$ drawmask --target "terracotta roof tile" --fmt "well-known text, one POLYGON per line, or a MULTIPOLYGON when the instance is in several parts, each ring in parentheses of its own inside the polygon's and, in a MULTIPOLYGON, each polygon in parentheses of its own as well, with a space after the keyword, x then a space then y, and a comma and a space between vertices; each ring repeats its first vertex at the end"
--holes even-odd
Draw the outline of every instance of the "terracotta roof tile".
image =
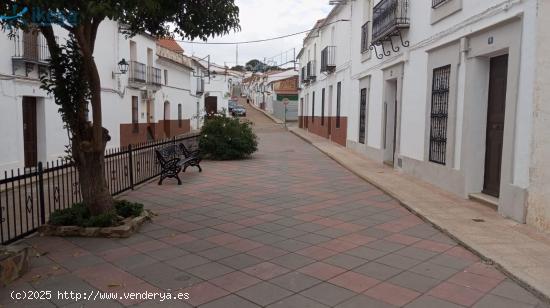
POLYGON ((161 38, 157 41, 160 46, 161 46, 168 49, 178 53, 184 53, 184 51, 183 49, 174 39, 170 38, 161 38))

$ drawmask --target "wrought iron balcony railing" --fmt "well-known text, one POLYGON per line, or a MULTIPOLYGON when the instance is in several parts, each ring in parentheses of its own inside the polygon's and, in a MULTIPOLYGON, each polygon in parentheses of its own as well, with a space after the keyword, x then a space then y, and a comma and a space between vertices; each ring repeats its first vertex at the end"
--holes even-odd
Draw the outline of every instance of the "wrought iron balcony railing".
POLYGON ((313 60, 309 62, 308 61, 307 68, 307 74, 308 80, 312 81, 316 79, 316 68, 315 61, 313 60))
POLYGON ((369 44, 370 46, 369 37, 369 22, 367 22, 362 26, 361 31, 361 53, 363 53, 369 50, 369 44))
POLYGON ((321 55, 321 72, 332 72, 336 67, 336 46, 327 46, 322 50, 321 55))
POLYGON ((131 82, 142 83, 146 83, 146 65, 142 63, 135 61, 129 61, 129 81, 131 82))
POLYGON ((25 31, 19 30, 16 34, 13 39, 14 43, 14 53, 12 59, 17 60, 42 64, 47 64, 50 58, 50 55, 47 43, 45 37, 38 31, 25 31))
POLYGON ((434 8, 434 9, 442 5, 449 0, 432 0, 432 8, 434 8))
POLYGON ((301 75, 301 79, 302 83, 307 83, 308 81, 307 71, 307 67, 305 65, 303 68, 302 66, 301 75))
POLYGON ((148 66, 147 69, 147 82, 148 84, 160 86, 162 84, 161 69, 156 68, 152 66, 148 66))
POLYGON ((384 41, 389 36, 393 35, 401 29, 409 28, 410 22, 408 15, 408 7, 409 5, 408 0, 382 0, 373 8, 373 23, 372 38, 373 42, 384 41))

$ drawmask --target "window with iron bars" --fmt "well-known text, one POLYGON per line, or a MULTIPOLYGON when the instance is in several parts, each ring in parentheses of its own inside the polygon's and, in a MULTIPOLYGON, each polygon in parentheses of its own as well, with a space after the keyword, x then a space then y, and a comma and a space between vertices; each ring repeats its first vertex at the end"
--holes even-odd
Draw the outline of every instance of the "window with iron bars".
POLYGON ((367 22, 362 26, 361 33, 361 53, 364 53, 368 51, 369 49, 369 39, 368 35, 369 22, 367 22))
POLYGON ((432 0, 432 8, 434 8, 434 9, 442 5, 449 0, 432 0))
POLYGON ((447 65, 433 70, 432 93, 432 98, 430 120, 430 132, 429 161, 443 165, 446 165, 447 132, 448 115, 449 105, 449 91, 451 71, 451 65, 447 65))

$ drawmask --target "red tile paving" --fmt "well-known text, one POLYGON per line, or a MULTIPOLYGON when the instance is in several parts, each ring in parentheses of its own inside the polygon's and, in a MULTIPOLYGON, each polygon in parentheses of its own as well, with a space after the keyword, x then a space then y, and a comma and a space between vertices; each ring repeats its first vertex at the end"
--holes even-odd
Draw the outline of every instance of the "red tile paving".
MULTIPOLYGON (((257 303, 280 301, 301 306, 296 299, 306 299, 310 307, 340 303, 347 308, 364 308, 366 304, 423 307, 431 303, 433 307, 460 305, 467 306, 490 303, 494 306, 514 299, 511 294, 521 293, 522 307, 544 307, 539 300, 510 280, 492 266, 481 263, 480 259, 401 207, 398 202, 341 167, 309 145, 274 124, 254 110, 248 110, 259 136, 259 151, 249 160, 220 162, 204 161, 202 174, 191 170, 182 175, 183 186, 167 180, 162 187, 153 182, 128 193, 124 198, 141 203, 159 215, 129 239, 99 239, 36 237, 25 240, 41 254, 32 259, 30 272, 22 279, 0 291, 0 305, 7 307, 26 305, 10 302, 8 291, 15 289, 111 291, 190 292, 191 300, 163 304, 187 307, 210 304, 214 307, 233 308, 231 303, 244 303, 251 307, 259 307, 240 296, 245 294, 257 303), (418 265, 406 271, 397 260, 418 265)), ((121 301, 90 304, 116 306, 156 307, 160 302, 121 301)))

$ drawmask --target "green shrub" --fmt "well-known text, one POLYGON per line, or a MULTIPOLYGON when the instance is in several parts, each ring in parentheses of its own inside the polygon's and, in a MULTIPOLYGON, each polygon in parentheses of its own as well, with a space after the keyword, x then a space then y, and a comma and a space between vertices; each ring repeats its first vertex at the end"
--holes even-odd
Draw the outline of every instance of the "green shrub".
POLYGON ((117 214, 125 218, 131 217, 135 217, 140 216, 143 211, 143 205, 138 203, 134 203, 124 200, 118 200, 116 201, 115 202, 115 209, 117 214))
POLYGON ((257 150, 257 137, 253 131, 250 123, 246 122, 242 123, 237 119, 230 118, 223 115, 216 115, 206 121, 201 131, 201 136, 199 140, 199 145, 201 153, 207 158, 218 160, 227 160, 242 159, 248 157, 257 150))
POLYGON ((138 203, 133 203, 123 200, 115 200, 114 210, 109 212, 94 216, 91 215, 89 210, 83 203, 76 203, 70 208, 55 211, 51 214, 49 224, 57 226, 69 226, 92 227, 109 227, 118 225, 119 221, 119 216, 126 218, 134 216, 139 216, 143 210, 143 205, 138 203))

